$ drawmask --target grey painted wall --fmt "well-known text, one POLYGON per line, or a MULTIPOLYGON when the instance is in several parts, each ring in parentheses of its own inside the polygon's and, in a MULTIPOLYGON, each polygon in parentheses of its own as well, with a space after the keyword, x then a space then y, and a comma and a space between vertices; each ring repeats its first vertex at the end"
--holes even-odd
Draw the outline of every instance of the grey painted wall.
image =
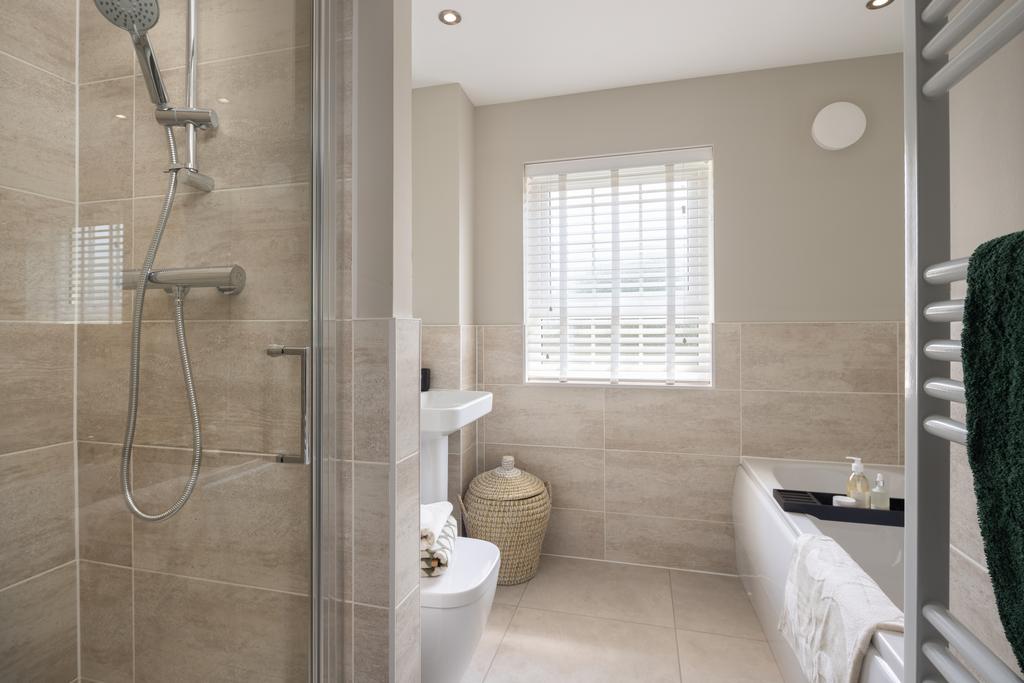
POLYGON ((715 150, 716 258, 716 315, 719 322, 902 320, 903 198, 901 59, 897 54, 625 88, 478 108, 476 112, 475 305, 477 324, 522 323, 522 165, 534 161, 712 144, 715 150), (816 146, 810 136, 811 123, 819 108, 836 100, 854 101, 865 110, 869 123, 864 139, 846 151, 826 152, 816 146))

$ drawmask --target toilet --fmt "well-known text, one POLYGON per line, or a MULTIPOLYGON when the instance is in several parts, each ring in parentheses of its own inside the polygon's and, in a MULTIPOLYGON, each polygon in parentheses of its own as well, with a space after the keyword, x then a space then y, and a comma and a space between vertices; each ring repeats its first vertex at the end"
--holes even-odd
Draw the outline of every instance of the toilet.
POLYGON ((461 537, 456 540, 453 565, 442 577, 420 578, 421 621, 422 625, 421 653, 422 683, 458 683, 468 668, 484 630, 495 595, 500 562, 500 552, 494 544, 481 540, 461 537))
MULTIPOLYGON (((421 641, 421 680, 425 683, 459 683, 468 668, 484 630, 494 599, 500 565, 500 552, 497 546, 486 541, 459 536, 455 542, 452 565, 440 577, 420 577, 421 641)), ((427 448, 421 451, 421 502, 425 504, 447 500, 447 439, 442 449, 427 448)))

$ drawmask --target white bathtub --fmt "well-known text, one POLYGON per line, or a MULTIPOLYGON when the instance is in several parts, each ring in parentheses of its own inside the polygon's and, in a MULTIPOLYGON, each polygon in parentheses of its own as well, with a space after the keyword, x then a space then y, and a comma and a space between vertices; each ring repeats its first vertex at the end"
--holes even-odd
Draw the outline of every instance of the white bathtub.
MULTIPOLYGON (((772 497, 773 488, 842 492, 851 467, 841 464, 743 457, 735 480, 733 500, 737 563, 738 569, 786 683, 807 683, 793 653, 778 631, 784 588, 794 542, 800 533, 817 533, 831 536, 870 574, 897 605, 903 605, 903 528, 843 523, 820 520, 807 515, 783 512, 772 497)), ((903 636, 891 633, 877 633, 874 638, 860 677, 861 683, 900 683, 903 673, 903 636)), ((876 467, 866 466, 866 475, 873 483, 876 472, 883 472, 893 497, 903 497, 904 481, 902 468, 889 466, 876 467)))

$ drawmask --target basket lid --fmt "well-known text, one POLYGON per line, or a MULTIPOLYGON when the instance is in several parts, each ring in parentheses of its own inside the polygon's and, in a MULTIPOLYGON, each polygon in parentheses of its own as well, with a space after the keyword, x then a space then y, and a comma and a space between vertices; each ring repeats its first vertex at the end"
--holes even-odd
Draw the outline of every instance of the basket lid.
POLYGON ((470 484, 469 493, 479 498, 489 500, 517 500, 529 498, 542 494, 546 489, 544 483, 537 477, 515 467, 514 456, 503 456, 501 466, 492 470, 487 471, 475 477, 470 484))

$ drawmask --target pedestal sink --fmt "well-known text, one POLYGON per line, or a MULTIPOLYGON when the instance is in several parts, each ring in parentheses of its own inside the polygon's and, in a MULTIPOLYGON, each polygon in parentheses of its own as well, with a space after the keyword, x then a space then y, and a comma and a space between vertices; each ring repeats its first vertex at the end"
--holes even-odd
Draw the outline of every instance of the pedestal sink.
POLYGON ((421 501, 425 503, 448 500, 448 436, 489 413, 492 408, 492 396, 491 392, 460 390, 432 390, 421 393, 420 445, 421 449, 421 501))

